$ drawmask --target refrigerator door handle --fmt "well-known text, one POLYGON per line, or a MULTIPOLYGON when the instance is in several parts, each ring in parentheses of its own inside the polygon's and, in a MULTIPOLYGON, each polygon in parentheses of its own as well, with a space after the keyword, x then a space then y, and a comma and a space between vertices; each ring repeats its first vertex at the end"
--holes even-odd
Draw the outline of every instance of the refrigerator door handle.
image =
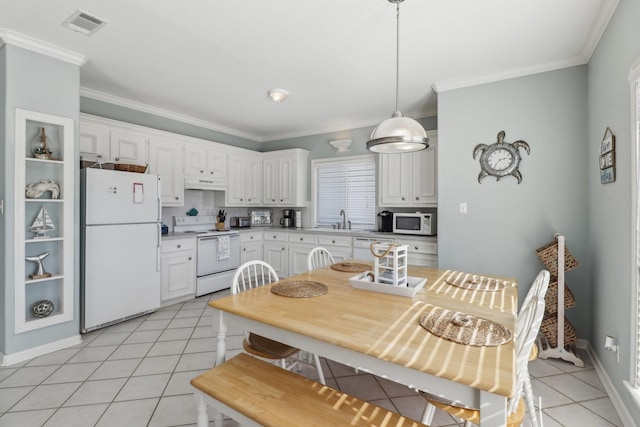
POLYGON ((156 259, 156 271, 159 272, 161 271, 161 223, 157 223, 157 238, 156 259))

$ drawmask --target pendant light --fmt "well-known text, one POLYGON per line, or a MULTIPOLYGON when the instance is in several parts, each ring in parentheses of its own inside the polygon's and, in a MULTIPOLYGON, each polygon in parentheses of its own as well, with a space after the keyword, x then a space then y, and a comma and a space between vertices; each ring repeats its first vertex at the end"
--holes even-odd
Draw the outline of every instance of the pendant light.
POLYGON ((399 77, 399 42, 400 10, 399 5, 403 0, 387 0, 391 3, 396 3, 397 18, 396 53, 396 106, 395 111, 391 117, 382 121, 373 131, 370 139, 366 144, 367 150, 378 153, 399 153, 417 151, 425 149, 429 147, 427 135, 425 131, 417 121, 404 116, 398 109, 399 77))

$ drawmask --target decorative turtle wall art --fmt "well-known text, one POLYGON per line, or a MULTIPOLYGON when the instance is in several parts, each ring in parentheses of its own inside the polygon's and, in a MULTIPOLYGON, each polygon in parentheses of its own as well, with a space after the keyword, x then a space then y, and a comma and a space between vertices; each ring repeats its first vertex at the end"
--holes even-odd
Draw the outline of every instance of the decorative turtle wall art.
POLYGON ((530 153, 530 148, 527 142, 519 140, 512 143, 504 142, 505 135, 505 131, 500 131, 497 135, 497 142, 491 145, 483 144, 479 144, 474 148, 473 157, 474 159, 481 153, 479 160, 481 168, 482 169, 478 177, 478 182, 481 183, 483 178, 490 175, 496 177, 498 182, 504 176, 511 175, 515 177, 519 184, 522 180, 522 175, 518 169, 521 158, 518 148, 524 148, 529 155, 530 153))

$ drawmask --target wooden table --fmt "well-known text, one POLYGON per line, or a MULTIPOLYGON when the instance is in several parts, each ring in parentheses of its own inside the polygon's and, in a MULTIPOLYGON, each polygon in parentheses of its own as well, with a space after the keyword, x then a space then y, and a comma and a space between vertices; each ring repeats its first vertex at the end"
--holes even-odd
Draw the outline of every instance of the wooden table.
POLYGON ((347 280, 356 273, 339 272, 327 267, 283 280, 311 280, 326 284, 329 289, 325 295, 309 298, 291 298, 279 296, 270 292, 271 285, 212 301, 208 304, 218 312, 214 317, 214 327, 218 329, 217 356, 216 364, 223 363, 226 351, 225 338, 227 323, 233 325, 397 382, 481 409, 481 426, 497 427, 506 425, 506 400, 515 393, 515 353, 513 340, 500 346, 484 347, 457 344, 428 333, 418 322, 421 315, 433 306, 459 311, 492 320, 514 331, 517 308, 517 287, 514 279, 503 279, 508 283, 504 290, 496 292, 471 291, 446 284, 445 277, 451 272, 420 267, 409 267, 409 276, 428 278, 425 287, 412 298, 354 289, 347 280))

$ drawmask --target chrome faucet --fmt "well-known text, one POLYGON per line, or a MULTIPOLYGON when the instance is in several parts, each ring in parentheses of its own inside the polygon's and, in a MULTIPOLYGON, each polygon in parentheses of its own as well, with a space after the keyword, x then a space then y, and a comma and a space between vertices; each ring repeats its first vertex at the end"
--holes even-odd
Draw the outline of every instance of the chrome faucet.
POLYGON ((345 210, 343 209, 341 209, 340 214, 342 217, 342 229, 347 229, 347 215, 345 210))

